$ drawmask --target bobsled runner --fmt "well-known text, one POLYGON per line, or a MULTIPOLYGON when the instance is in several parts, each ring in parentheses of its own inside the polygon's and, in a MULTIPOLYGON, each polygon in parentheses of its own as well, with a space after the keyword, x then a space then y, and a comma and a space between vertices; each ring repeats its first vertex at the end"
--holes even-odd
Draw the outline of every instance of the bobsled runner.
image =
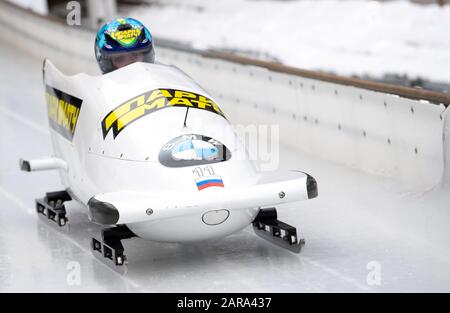
POLYGON ((305 240, 299 238, 295 228, 278 220, 275 206, 317 197, 317 185, 314 177, 299 171, 271 172, 258 172, 216 101, 187 75, 174 66, 138 62, 101 76, 81 74, 66 76, 46 59, 43 68, 45 92, 53 155, 44 159, 29 160, 21 159, 20 166, 23 171, 58 170, 64 190, 48 193, 36 202, 36 211, 63 228, 69 222, 64 203, 73 199, 86 207, 90 221, 105 226, 100 238, 92 238, 92 249, 119 266, 127 262, 121 240, 136 237, 159 242, 185 242, 224 237, 251 225, 257 234, 275 244, 294 252, 299 252, 305 240))

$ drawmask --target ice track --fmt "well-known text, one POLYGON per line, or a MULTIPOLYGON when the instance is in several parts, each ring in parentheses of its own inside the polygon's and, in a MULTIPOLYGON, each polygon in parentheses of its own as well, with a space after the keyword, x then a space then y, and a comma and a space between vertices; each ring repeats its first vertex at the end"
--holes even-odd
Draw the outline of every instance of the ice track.
POLYGON ((450 195, 437 188, 426 191, 412 191, 398 182, 321 161, 281 147, 281 167, 300 169, 313 174, 319 185, 319 198, 279 211, 280 219, 294 225, 306 240, 306 245, 301 254, 297 255, 271 245, 257 237, 250 228, 221 240, 191 244, 160 244, 137 239, 123 241, 130 264, 123 270, 107 266, 90 251, 90 237, 99 235, 100 228, 90 223, 84 210, 74 201, 67 205, 70 224, 69 229, 61 229, 49 224, 35 213, 34 200, 47 192, 61 189, 57 172, 24 173, 18 170, 19 157, 37 158, 51 154, 42 85, 41 63, 0 44, 0 288, 0 292, 29 291, 66 292, 136 291, 159 292, 324 292, 435 291, 450 291, 450 255, 448 247, 450 216, 450 195), (375 264, 380 266, 380 285, 368 284, 367 278, 375 264), (72 274, 79 269, 80 281, 74 281, 72 274))

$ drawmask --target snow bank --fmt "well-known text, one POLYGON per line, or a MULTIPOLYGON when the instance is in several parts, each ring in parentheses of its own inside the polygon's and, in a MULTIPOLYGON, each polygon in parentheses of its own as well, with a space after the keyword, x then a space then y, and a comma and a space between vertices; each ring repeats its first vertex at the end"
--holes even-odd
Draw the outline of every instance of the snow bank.
POLYGON ((450 37, 448 33, 450 26, 450 6, 440 7, 435 5, 421 6, 409 2, 341 1, 292 1, 196 0, 192 1, 170 0, 163 6, 154 6, 144 9, 140 8, 128 14, 144 21, 156 36, 189 43, 198 48, 219 48, 252 51, 256 54, 268 54, 288 65, 309 69, 328 71, 343 75, 368 75, 381 78, 385 73, 406 74, 410 77, 420 77, 436 81, 450 82, 450 53, 450 37))

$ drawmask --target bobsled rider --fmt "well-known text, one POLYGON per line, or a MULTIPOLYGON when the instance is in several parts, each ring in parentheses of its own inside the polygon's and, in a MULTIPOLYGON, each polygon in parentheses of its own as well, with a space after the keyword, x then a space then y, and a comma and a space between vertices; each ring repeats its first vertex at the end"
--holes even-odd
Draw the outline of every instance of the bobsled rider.
POLYGON ((95 55, 100 68, 103 74, 110 72, 135 62, 145 62, 154 63, 155 56, 152 37, 148 29, 140 22, 131 18, 120 18, 110 22, 102 27, 97 34, 95 44, 95 55))

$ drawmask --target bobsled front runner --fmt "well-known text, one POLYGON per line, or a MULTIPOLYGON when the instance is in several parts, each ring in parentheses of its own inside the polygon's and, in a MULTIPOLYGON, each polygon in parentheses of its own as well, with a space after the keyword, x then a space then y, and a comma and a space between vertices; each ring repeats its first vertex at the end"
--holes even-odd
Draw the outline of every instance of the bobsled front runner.
POLYGON ((125 261, 120 240, 136 236, 150 240, 169 242, 195 241, 226 236, 253 223, 255 231, 275 243, 296 252, 300 250, 302 243, 297 237, 295 228, 278 221, 273 206, 317 197, 316 181, 310 176, 298 171, 268 173, 257 172, 217 102, 187 75, 175 67, 159 64, 135 63, 102 76, 91 76, 84 74, 65 76, 47 59, 44 66, 45 95, 54 154, 51 158, 36 160, 21 160, 21 168, 26 171, 58 169, 65 191, 50 194, 37 201, 38 212, 50 216, 62 226, 68 221, 63 202, 74 199, 87 208, 90 220, 95 223, 111 226, 103 231, 103 240, 93 240, 93 248, 120 265, 125 261))

